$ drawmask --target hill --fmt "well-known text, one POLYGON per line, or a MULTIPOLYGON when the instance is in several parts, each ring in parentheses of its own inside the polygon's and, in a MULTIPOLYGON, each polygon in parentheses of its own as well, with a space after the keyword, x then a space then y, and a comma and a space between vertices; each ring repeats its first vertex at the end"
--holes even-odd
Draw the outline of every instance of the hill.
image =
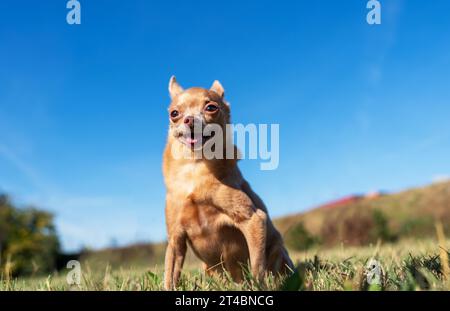
POLYGON ((381 239, 389 242, 405 238, 421 238, 435 235, 435 222, 440 221, 444 226, 445 231, 449 234, 450 224, 450 182, 443 182, 420 188, 413 189, 394 194, 362 198, 355 200, 344 200, 338 205, 325 205, 306 212, 287 216, 274 220, 276 227, 281 231, 287 242, 292 247, 301 249, 301 243, 313 244, 317 242, 326 245, 333 245, 343 243, 349 245, 364 245, 381 239))

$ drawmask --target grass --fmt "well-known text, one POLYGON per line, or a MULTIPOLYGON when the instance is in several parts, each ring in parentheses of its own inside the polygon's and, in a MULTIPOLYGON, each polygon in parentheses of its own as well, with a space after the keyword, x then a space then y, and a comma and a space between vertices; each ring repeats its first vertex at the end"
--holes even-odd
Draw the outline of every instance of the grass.
MULTIPOLYGON (((248 273, 243 283, 234 283, 229 276, 215 277, 206 277, 199 268, 199 263, 192 259, 188 259, 178 290, 258 290, 262 289, 273 290, 363 290, 450 290, 450 285, 448 273, 448 258, 450 246, 450 240, 438 242, 429 240, 404 240, 395 244, 375 245, 364 247, 337 247, 330 249, 315 249, 291 254, 294 260, 299 263, 299 268, 293 276, 282 279, 269 276, 261 283, 255 282, 248 273), (376 259, 382 265, 381 285, 368 285, 365 266, 372 259, 376 259)), ((163 269, 161 263, 146 267, 142 266, 112 268, 108 263, 104 263, 103 267, 97 262, 94 270, 87 259, 82 264, 82 280, 79 286, 69 286, 66 281, 66 271, 55 273, 46 277, 38 277, 11 279, 2 275, 0 281, 0 290, 53 290, 130 291, 145 291, 162 290, 163 269)))

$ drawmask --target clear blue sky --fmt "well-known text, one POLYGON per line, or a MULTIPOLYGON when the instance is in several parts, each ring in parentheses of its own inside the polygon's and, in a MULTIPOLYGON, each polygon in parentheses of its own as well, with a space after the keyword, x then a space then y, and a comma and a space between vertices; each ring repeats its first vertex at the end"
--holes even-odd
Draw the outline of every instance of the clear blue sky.
POLYGON ((37 205, 55 212, 57 225, 66 251, 83 246, 106 247, 114 237, 120 244, 165 238, 164 209, 164 188, 161 171, 161 156, 167 132, 168 79, 174 73, 184 86, 208 86, 218 78, 226 89, 235 123, 280 123, 280 164, 278 170, 261 172, 257 161, 243 161, 240 165, 246 178, 267 203, 272 217, 297 212, 343 195, 380 189, 394 191, 425 184, 450 173, 450 0, 382 0, 382 25, 370 27, 366 22, 366 0, 252 1, 130 1, 82 0, 82 25, 72 27, 66 23, 66 1, 0 1, 0 190, 10 193, 16 202, 37 205))

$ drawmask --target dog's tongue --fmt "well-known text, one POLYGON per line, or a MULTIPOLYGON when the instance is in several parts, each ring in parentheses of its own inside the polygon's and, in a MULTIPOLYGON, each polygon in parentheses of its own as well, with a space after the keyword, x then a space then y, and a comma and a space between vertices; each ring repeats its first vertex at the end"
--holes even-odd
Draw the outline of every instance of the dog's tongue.
POLYGON ((196 138, 187 137, 186 140, 189 144, 196 144, 198 141, 198 139, 196 138))

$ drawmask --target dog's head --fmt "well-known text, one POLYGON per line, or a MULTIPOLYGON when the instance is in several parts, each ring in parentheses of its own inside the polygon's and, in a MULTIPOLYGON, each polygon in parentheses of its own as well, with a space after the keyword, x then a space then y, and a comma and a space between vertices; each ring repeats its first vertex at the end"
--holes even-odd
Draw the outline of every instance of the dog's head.
POLYGON ((171 103, 168 110, 170 123, 169 134, 169 139, 182 144, 193 150, 201 150, 205 144, 215 133, 205 135, 205 129, 210 125, 219 125, 225 134, 225 127, 230 121, 230 111, 229 106, 224 99, 224 89, 218 80, 215 81, 210 89, 205 89, 196 87, 185 90, 181 87, 174 76, 170 79, 169 86, 169 91, 171 99, 171 103))

